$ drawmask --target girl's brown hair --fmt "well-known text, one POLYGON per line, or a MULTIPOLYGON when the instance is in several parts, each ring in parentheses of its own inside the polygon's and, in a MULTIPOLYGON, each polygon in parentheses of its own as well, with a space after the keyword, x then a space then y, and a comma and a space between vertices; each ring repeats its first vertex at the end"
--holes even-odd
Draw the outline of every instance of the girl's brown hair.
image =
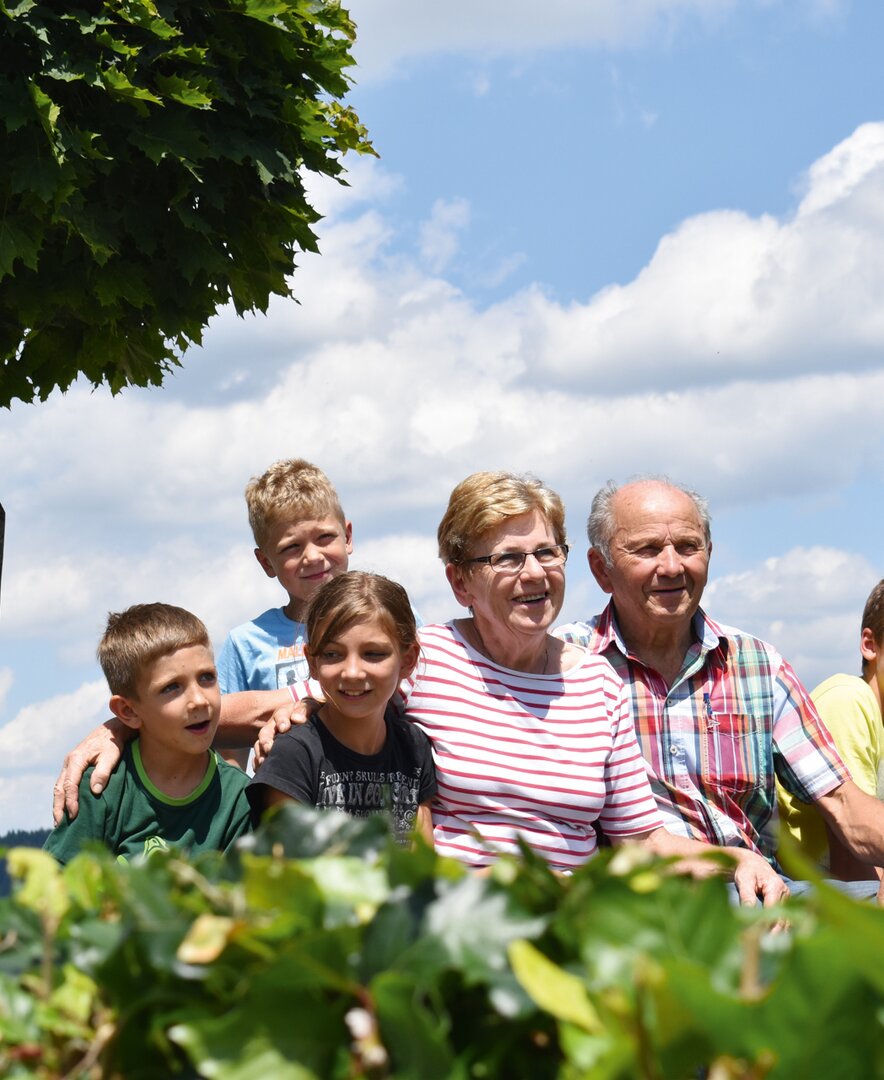
POLYGON ((305 616, 307 631, 307 651, 314 656, 353 624, 368 619, 379 618, 386 628, 402 653, 417 643, 417 629, 414 615, 406 590, 399 584, 381 575, 360 571, 350 571, 336 577, 324 584, 310 600, 305 616))

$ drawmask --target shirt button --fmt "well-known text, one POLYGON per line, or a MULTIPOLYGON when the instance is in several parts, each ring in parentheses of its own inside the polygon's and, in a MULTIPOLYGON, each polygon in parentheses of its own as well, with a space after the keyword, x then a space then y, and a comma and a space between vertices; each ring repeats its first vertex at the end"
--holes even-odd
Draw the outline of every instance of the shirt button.
POLYGON ((672 756, 677 756, 679 753, 679 748, 675 745, 670 745, 669 751, 672 756))

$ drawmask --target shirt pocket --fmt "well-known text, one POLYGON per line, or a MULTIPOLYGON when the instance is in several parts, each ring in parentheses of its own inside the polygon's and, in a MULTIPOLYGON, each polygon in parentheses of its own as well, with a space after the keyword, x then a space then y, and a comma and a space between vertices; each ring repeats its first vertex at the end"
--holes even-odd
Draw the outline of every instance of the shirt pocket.
POLYGON ((754 715, 744 713, 717 713, 707 728, 706 739, 710 778, 720 789, 736 795, 745 794, 767 786, 770 769, 768 763, 768 749, 764 744, 764 728, 754 715))

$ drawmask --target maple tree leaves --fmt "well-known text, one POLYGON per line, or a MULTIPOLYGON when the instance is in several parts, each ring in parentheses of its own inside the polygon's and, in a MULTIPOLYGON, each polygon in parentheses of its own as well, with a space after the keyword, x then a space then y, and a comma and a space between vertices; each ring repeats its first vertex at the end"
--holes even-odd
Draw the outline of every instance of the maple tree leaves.
POLYGON ((288 295, 297 252, 317 250, 316 213, 305 196, 303 170, 341 178, 340 155, 349 150, 373 152, 357 115, 339 100, 346 95, 354 27, 337 3, 306 0, 168 0, 86 0, 80 5, 0 2, 0 313, 0 404, 46 398, 54 388, 66 389, 79 374, 116 392, 128 385, 158 385, 219 308, 232 301, 238 313, 266 309, 272 294, 288 295))

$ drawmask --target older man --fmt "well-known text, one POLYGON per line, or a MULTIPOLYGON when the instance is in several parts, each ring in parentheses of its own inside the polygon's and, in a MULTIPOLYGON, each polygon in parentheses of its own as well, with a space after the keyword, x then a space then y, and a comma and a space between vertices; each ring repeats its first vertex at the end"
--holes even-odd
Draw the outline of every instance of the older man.
MULTIPOLYGON (((662 479, 647 478, 619 486, 610 483, 595 496, 589 520, 589 564, 600 587, 613 598, 604 611, 589 622, 559 627, 559 635, 605 656, 631 691, 638 737, 665 827, 674 833, 724 847, 759 852, 776 868, 776 776, 798 799, 815 803, 835 833, 860 861, 879 865, 884 854, 884 806, 854 786, 807 693, 783 658, 768 643, 710 620, 700 608, 712 549, 707 505, 700 496, 662 479)), ((845 889, 855 895, 874 895, 878 882, 854 882, 845 889)), ((776 892, 758 888, 768 902, 776 892)))

